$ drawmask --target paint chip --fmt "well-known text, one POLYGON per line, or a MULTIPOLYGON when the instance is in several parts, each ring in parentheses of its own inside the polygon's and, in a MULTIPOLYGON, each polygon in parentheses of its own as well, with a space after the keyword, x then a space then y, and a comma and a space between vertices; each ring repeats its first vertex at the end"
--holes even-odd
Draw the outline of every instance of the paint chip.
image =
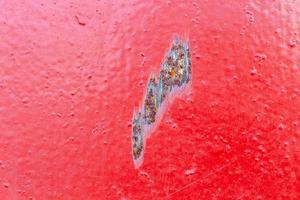
POLYGON ((151 76, 148 82, 145 96, 141 106, 138 111, 133 113, 132 130, 132 147, 133 159, 135 167, 139 167, 142 162, 144 150, 145 149, 146 137, 150 136, 150 135, 158 121, 159 116, 162 111, 165 104, 168 98, 177 91, 181 89, 190 82, 191 74, 191 60, 190 55, 189 46, 188 42, 184 42, 178 38, 175 38, 170 49, 164 59, 161 65, 160 73, 158 77, 151 76))

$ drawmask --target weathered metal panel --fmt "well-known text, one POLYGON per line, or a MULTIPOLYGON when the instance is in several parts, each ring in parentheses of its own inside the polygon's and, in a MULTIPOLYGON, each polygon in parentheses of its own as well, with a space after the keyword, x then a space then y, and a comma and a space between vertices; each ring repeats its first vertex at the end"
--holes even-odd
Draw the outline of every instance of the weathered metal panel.
POLYGON ((221 0, 126 1, 122 0, 104 1, 89 0, 41 1, 1 0, 0 5, 0 199, 110 199, 134 200, 143 199, 300 199, 299 123, 300 117, 300 51, 299 47, 300 1, 286 0, 262 1, 256 0, 229 1, 221 0), (142 106, 149 78, 153 75, 157 78, 164 58, 175 36, 188 40, 192 65, 189 89, 180 91, 164 109, 159 122, 147 140, 143 163, 136 169, 134 165, 132 151, 132 122, 133 112, 142 106))

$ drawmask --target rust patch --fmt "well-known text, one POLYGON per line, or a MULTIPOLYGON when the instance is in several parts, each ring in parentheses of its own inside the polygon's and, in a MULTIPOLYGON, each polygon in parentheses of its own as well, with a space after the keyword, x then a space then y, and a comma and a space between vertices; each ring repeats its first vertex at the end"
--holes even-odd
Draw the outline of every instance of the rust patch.
POLYGON ((191 61, 188 42, 184 42, 177 37, 172 43, 172 45, 164 59, 161 65, 160 73, 158 77, 151 77, 148 82, 145 96, 141 106, 137 112, 134 112, 132 124, 132 148, 133 160, 136 168, 141 165, 145 148, 146 138, 150 135, 154 128, 157 123, 159 116, 162 111, 166 101, 175 91, 180 91, 186 85, 190 82, 191 72, 191 61))

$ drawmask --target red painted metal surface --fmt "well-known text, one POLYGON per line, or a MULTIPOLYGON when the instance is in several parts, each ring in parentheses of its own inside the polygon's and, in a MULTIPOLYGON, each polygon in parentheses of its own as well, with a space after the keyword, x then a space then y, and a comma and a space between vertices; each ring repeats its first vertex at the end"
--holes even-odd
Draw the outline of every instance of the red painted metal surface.
POLYGON ((38 1, 1 0, 0 8, 0 199, 120 199, 124 200, 149 199, 300 199, 299 123, 300 113, 300 48, 299 30, 300 26, 300 2, 291 0, 263 1, 254 0, 234 1, 221 0, 201 1, 125 1, 121 0, 107 1, 38 1), (176 98, 166 111, 159 126, 148 140, 143 165, 138 169, 134 169, 131 152, 131 122, 133 110, 141 101, 150 74, 159 72, 159 66, 175 34, 189 37, 192 56, 192 80, 191 91, 176 98))

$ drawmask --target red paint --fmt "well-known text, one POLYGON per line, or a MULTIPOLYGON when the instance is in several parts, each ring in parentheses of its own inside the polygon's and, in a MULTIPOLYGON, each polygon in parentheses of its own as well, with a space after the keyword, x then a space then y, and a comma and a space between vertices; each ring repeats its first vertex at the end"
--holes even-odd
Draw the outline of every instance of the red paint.
POLYGON ((255 0, 241 1, 134 1, 129 3, 123 0, 107 1, 27 1, 5 0, 0 2, 0 172, 0 199, 169 199, 300 199, 299 125, 300 114, 300 72, 299 27, 300 5, 298 1, 259 1, 255 0), (147 142, 144 163, 139 170, 134 169, 131 153, 131 123, 133 107, 139 106, 149 74, 159 72, 159 65, 175 33, 189 37, 192 54, 192 92, 176 99, 164 115, 159 127, 147 142))

